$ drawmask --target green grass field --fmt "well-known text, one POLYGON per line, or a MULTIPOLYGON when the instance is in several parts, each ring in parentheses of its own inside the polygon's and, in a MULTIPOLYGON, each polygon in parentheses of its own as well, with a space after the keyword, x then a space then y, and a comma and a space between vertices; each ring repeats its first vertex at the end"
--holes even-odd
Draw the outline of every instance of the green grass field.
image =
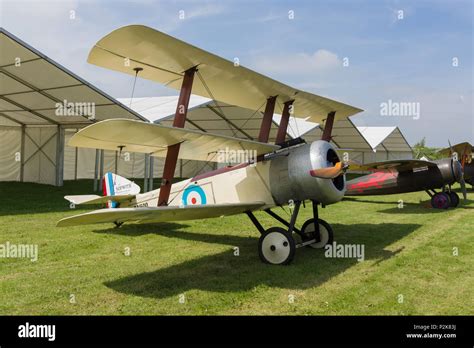
MULTIPOLYGON (((63 198, 64 194, 86 194, 92 191, 92 181, 66 182, 62 188, 34 184, 0 183, 0 244, 39 244, 39 258, 36 263, 26 259, 0 258, 0 314, 15 315, 140 315, 247 315, 270 314, 301 315, 427 315, 444 314, 449 315, 474 314, 474 194, 470 191, 470 199, 459 208, 442 211, 431 209, 427 195, 423 193, 349 199, 321 210, 319 215, 333 226, 337 243, 365 244, 365 260, 324 258, 324 250, 299 249, 291 266, 273 266, 260 263, 257 252, 258 233, 245 215, 207 220, 148 225, 123 225, 119 230, 110 225, 93 225, 70 228, 56 228, 55 224, 61 218, 86 211, 78 208, 72 210, 63 198), (398 209, 398 199, 404 199, 404 208, 398 209), (234 256, 234 246, 239 248, 239 256, 234 256), (453 248, 457 248, 458 256, 453 255, 453 248)), ((268 215, 257 213, 266 228, 277 224, 268 215)), ((300 224, 310 217, 311 209, 308 205, 299 216, 300 224)), ((284 217, 288 214, 277 208, 284 217)))

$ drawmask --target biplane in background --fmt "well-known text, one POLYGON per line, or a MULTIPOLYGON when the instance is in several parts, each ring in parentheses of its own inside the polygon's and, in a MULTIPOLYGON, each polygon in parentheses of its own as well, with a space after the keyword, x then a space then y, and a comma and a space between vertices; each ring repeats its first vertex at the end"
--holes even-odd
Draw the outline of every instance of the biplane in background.
POLYGON ((369 170, 374 172, 354 179, 347 182, 346 196, 365 196, 394 194, 421 191, 426 191, 431 197, 432 208, 445 209, 458 206, 460 202, 458 194, 452 190, 452 185, 457 182, 461 184, 461 189, 464 199, 467 199, 466 181, 472 185, 474 178, 474 163, 472 157, 472 146, 468 143, 461 143, 439 151, 448 158, 433 161, 421 160, 395 160, 372 163, 365 165, 352 165, 350 169, 369 170))
POLYGON ((126 222, 148 223, 200 219, 246 213, 261 234, 258 245, 260 258, 265 262, 273 264, 287 264, 292 261, 296 248, 307 246, 320 249, 333 240, 332 227, 318 216, 318 208, 341 201, 346 190, 345 175, 346 165, 341 162, 335 149, 330 143, 333 121, 353 115, 363 110, 342 103, 293 88, 195 47, 148 27, 135 25, 117 29, 99 41, 91 51, 88 60, 93 64, 156 81, 180 90, 173 127, 123 119, 112 119, 96 123, 81 130, 70 139, 69 146, 144 153, 165 158, 162 182, 158 190, 140 194, 137 185, 115 174, 107 173, 104 178, 104 195, 66 196, 68 200, 76 204, 91 204, 106 203, 109 207, 62 219, 57 223, 59 227, 97 223, 113 223, 118 226, 126 222), (184 129, 191 90, 195 94, 223 102, 263 112, 258 141, 218 135, 196 130, 184 129), (224 167, 171 185, 178 158, 219 162, 218 152, 243 151, 251 153, 248 160, 233 166, 224 167), (309 144, 299 140, 285 140, 290 115, 325 124, 322 139, 309 144), (312 200, 313 216, 299 228, 295 225, 301 203, 306 200, 312 200), (267 143, 276 104, 283 109, 275 144, 267 143), (252 212, 263 210, 285 226, 265 229, 252 212), (276 206, 294 205, 289 222, 270 210, 276 206))
POLYGON ((464 142, 451 146, 450 146, 439 151, 440 154, 446 157, 451 157, 460 162, 463 170, 465 182, 470 184, 474 188, 474 159, 473 155, 474 151, 474 147, 468 142, 464 142))

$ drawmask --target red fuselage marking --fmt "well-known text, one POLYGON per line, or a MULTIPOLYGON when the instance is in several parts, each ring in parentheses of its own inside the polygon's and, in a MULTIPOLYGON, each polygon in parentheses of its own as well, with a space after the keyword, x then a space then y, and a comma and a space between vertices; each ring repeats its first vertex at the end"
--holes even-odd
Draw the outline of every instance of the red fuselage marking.
POLYGON ((355 190, 359 192, 363 192, 365 188, 366 189, 371 188, 382 188, 383 183, 390 179, 396 178, 398 176, 398 172, 392 172, 380 171, 382 172, 377 172, 370 174, 365 177, 363 181, 348 185, 348 190, 355 190))

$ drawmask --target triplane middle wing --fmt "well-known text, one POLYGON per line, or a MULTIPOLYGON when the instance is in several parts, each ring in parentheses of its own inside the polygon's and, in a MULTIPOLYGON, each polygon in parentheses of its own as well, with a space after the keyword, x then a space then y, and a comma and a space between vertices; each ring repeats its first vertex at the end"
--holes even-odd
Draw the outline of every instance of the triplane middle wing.
POLYGON ((224 162, 223 156, 218 156, 218 151, 239 151, 243 150, 254 151, 257 156, 271 152, 280 148, 280 146, 264 143, 193 130, 166 126, 125 119, 110 119, 89 126, 81 130, 72 137, 69 143, 70 146, 110 150, 115 151, 119 150, 151 154, 158 157, 166 157, 168 146, 180 144, 179 157, 183 159, 219 162, 224 162))

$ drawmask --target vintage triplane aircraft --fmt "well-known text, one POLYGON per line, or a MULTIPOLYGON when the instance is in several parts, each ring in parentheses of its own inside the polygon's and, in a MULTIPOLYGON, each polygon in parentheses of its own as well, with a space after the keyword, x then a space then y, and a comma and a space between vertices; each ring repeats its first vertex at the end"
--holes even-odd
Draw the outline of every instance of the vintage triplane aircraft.
POLYGON ((448 158, 433 161, 425 160, 395 160, 372 163, 360 166, 352 164, 351 168, 366 169, 374 172, 354 179, 347 182, 346 196, 366 196, 394 194, 421 191, 426 191, 431 198, 431 207, 439 209, 445 209, 457 207, 460 202, 458 194, 452 190, 452 184, 459 182, 464 199, 467 199, 466 182, 473 184, 474 174, 474 162, 472 158, 472 146, 467 142, 454 145, 439 152, 448 158))
POLYGON ((149 223, 210 218, 242 213, 246 213, 261 234, 258 245, 260 258, 269 264, 287 264, 292 261, 296 248, 307 246, 320 249, 333 240, 333 231, 328 223, 318 217, 318 205, 326 206, 343 200, 346 187, 344 173, 348 166, 341 162, 335 148, 329 143, 334 120, 351 116, 363 110, 336 101, 295 89, 150 28, 144 26, 134 25, 117 29, 99 41, 91 51, 87 61, 97 65, 163 83, 180 91, 173 127, 123 119, 106 120, 89 126, 76 133, 69 142, 71 146, 118 151, 138 152, 166 158, 160 189, 141 194, 137 185, 115 174, 107 173, 104 178, 105 196, 65 196, 68 200, 76 204, 89 204, 108 203, 108 208, 98 210, 66 218, 58 222, 58 227, 98 223, 113 223, 119 226, 125 222, 149 223), (184 128, 191 91, 195 94, 253 110, 264 110, 258 141, 213 134, 184 128), (247 151, 249 160, 233 166, 225 167, 172 184, 178 158, 192 160, 219 161, 219 151, 247 151), (303 140, 285 139, 290 115, 325 124, 323 138, 308 145, 303 140), (270 129, 275 105, 281 105, 283 110, 275 144, 268 143, 270 129), (313 216, 299 228, 295 225, 301 203, 306 200, 312 201, 313 216), (264 228, 253 213, 259 210, 264 211, 287 227, 264 228), (286 221, 270 209, 284 204, 293 206, 290 221, 286 221))

